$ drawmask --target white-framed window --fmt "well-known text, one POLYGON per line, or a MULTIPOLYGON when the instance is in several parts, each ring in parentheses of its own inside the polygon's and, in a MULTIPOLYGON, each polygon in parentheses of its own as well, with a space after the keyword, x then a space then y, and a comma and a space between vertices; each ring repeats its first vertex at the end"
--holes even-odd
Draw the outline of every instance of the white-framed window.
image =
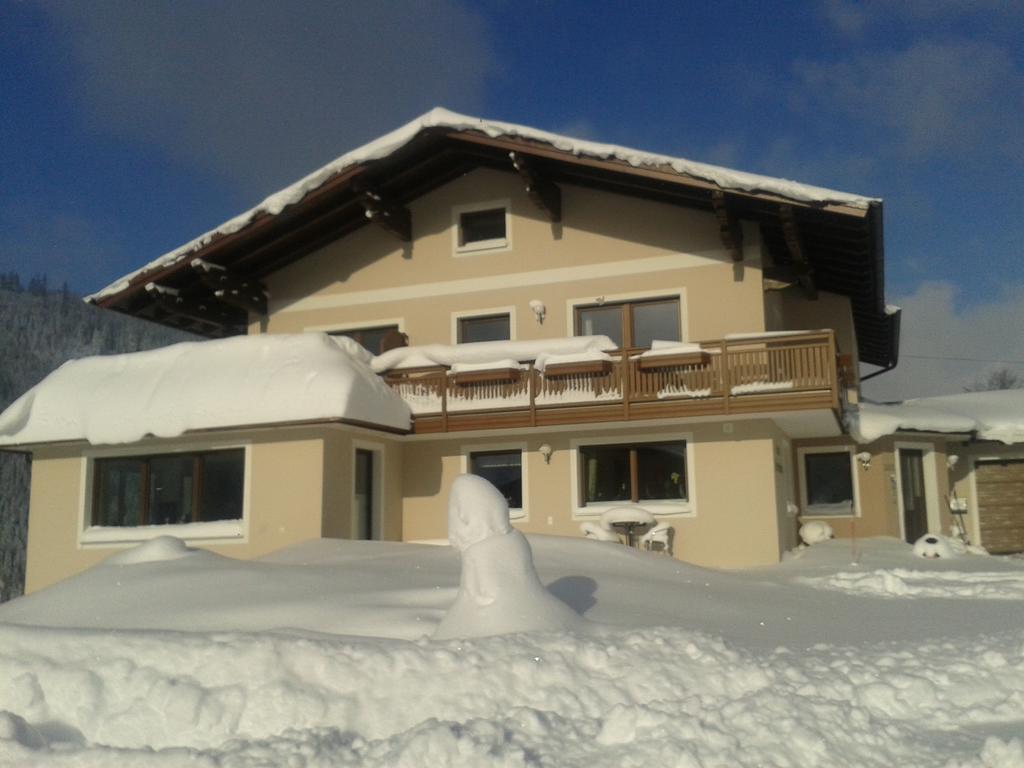
POLYGON ((247 528, 251 470, 250 447, 247 443, 235 445, 152 447, 143 450, 103 449, 91 451, 83 459, 83 490, 80 508, 79 544, 85 546, 135 543, 168 534, 190 541, 227 540, 244 540, 247 528))
POLYGON ((490 341, 506 341, 515 339, 515 307, 508 306, 452 312, 452 342, 456 344, 490 341))
POLYGON ((654 340, 683 342, 687 340, 685 311, 684 288, 675 290, 643 291, 620 295, 573 299, 568 300, 568 334, 575 336, 604 335, 610 337, 621 349, 636 349, 649 348, 654 340))
POLYGON ((574 507, 576 516, 598 515, 610 507, 639 503, 654 514, 677 515, 695 515, 692 436, 688 434, 618 438, 583 438, 570 441, 574 507))
POLYGON ((860 517, 860 510, 856 471, 856 464, 853 446, 819 446, 798 448, 802 517, 860 517))
POLYGON ((501 444, 464 446, 462 450, 462 472, 466 474, 475 474, 489 481, 505 498, 509 506, 510 519, 520 521, 527 520, 528 487, 527 482, 526 444, 521 443, 505 443, 501 444))
POLYGON ((455 255, 460 255, 507 250, 511 245, 511 208, 509 199, 503 199, 453 207, 453 241, 455 255))

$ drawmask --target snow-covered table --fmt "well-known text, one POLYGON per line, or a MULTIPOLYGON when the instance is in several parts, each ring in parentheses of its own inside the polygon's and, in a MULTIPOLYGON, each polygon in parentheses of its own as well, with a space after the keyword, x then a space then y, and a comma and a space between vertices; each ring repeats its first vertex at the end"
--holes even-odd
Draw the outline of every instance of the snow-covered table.
POLYGON ((619 530, 626 535, 628 546, 636 547, 635 531, 639 528, 654 525, 656 521, 654 515, 642 507, 631 505, 616 507, 608 510, 601 515, 600 520, 602 527, 609 529, 619 530))

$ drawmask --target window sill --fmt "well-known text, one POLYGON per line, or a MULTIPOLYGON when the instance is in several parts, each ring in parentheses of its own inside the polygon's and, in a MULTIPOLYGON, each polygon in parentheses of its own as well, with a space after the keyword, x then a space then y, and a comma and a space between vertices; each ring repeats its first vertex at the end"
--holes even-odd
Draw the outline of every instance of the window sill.
POLYGON ((196 542, 242 540, 244 536, 243 520, 225 520, 218 521, 172 525, 158 525, 131 527, 103 526, 91 526, 80 533, 79 544, 86 547, 108 545, 127 545, 145 542, 164 535, 174 536, 189 543, 196 542))
POLYGON ((656 517, 668 516, 681 517, 696 517, 696 511, 689 502, 641 501, 635 503, 628 501, 593 502, 576 509, 575 518, 589 518, 598 517, 610 509, 626 506, 639 506, 646 510, 656 517))
POLYGON ((521 522, 527 520, 527 515, 525 510, 520 508, 509 508, 509 517, 511 521, 516 521, 521 522))
POLYGON ((497 239, 477 241, 469 244, 457 246, 454 253, 456 257, 483 253, 487 253, 505 251, 509 249, 509 242, 507 238, 497 238, 497 239))

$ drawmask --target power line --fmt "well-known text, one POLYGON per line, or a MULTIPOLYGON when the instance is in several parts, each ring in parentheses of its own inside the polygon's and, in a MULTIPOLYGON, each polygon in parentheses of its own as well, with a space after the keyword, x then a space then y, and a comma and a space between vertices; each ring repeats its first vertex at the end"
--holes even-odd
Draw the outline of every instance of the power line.
POLYGON ((1015 365, 1024 365, 1024 360, 987 359, 979 358, 956 357, 936 356, 908 354, 901 354, 901 358, 907 358, 954 361, 990 363, 1001 363, 1015 365))

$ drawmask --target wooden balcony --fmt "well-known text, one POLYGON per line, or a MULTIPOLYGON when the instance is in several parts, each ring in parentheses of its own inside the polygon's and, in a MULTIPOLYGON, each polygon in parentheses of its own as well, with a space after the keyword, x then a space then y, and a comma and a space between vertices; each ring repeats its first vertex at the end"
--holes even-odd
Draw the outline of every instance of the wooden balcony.
POLYGON ((538 371, 530 361, 518 369, 504 369, 472 375, 453 374, 444 366, 391 371, 384 378, 413 409, 415 434, 656 419, 680 417, 823 409, 838 410, 846 392, 832 331, 754 336, 702 343, 699 350, 677 355, 640 356, 641 350, 612 355, 612 361, 579 362, 538 371))

